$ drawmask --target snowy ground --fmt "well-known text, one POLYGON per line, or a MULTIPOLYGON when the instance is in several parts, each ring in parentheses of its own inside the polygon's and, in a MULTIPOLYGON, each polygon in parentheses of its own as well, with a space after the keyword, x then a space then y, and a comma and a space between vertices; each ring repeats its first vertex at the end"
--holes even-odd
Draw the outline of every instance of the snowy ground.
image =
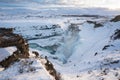
MULTIPOLYGON (((20 10, 18 6, 17 8, 1 8, 0 17, 0 27, 10 27, 15 28, 14 32, 20 34, 25 38, 27 39, 30 45, 30 49, 31 51, 35 50, 39 52, 40 56, 48 56, 48 58, 53 64, 56 70, 60 73, 63 80, 119 80, 120 78, 120 39, 114 40, 113 41, 110 37, 115 33, 115 30, 120 29, 120 22, 110 22, 111 19, 116 15, 120 14, 120 10, 113 10, 101 8, 81 8, 69 7, 45 8, 41 8, 40 10, 36 9, 36 10, 25 8, 20 10), (99 27, 95 28, 95 24, 87 22, 89 21, 94 21, 103 25, 99 27), (102 49, 107 45, 110 45, 106 49, 102 49), (85 15, 90 15, 88 16, 85 15)), ((0 80, 34 80, 32 79, 39 80, 51 80, 50 76, 49 76, 43 68, 39 60, 31 55, 31 58, 26 60, 22 60, 13 64, 7 69, 3 71, 0 71, 0 80)), ((2 49, 1 47, 0 52, 0 61, 2 58, 2 53, 6 52, 8 52, 4 54, 11 54, 8 49, 2 49)))

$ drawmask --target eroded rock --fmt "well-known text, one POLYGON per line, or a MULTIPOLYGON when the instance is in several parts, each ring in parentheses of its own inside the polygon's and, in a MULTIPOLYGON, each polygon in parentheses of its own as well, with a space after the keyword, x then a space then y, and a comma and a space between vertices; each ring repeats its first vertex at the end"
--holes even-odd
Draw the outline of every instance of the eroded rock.
POLYGON ((17 50, 15 52, 14 51, 12 55, 0 62, 0 65, 3 67, 7 67, 12 63, 20 58, 28 58, 29 56, 29 46, 26 40, 22 38, 23 37, 17 34, 15 34, 14 35, 13 30, 12 28, 7 29, 5 28, 0 28, 0 48, 11 47, 12 46, 16 46, 17 50))

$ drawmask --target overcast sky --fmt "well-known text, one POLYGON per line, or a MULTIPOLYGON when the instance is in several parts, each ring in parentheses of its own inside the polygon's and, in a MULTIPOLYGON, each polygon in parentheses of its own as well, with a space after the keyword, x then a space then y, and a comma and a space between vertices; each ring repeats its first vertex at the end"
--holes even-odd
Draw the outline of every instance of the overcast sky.
POLYGON ((42 4, 61 4, 74 5, 78 7, 84 5, 84 6, 93 7, 105 7, 116 8, 120 8, 120 0, 0 0, 0 2, 4 3, 2 2, 10 4, 12 3, 23 4, 23 3, 27 5, 29 5, 27 4, 34 6, 33 5, 35 4, 31 5, 33 4, 31 3, 39 4, 37 5, 42 4))
POLYGON ((120 0, 0 0, 0 2, 14 3, 17 3, 22 2, 20 3, 24 2, 22 3, 27 2, 41 3, 54 3, 52 4, 57 3, 63 3, 70 4, 68 3, 73 4, 87 4, 85 3, 89 4, 87 3, 91 4, 94 3, 107 4, 113 4, 117 3, 115 4, 119 3, 120 5, 119 1, 120 3, 120 0))
POLYGON ((20 3, 24 2, 22 3, 27 2, 42 3, 55 3, 60 1, 58 0, 0 0, 0 2, 11 3, 17 3, 22 2, 20 3))

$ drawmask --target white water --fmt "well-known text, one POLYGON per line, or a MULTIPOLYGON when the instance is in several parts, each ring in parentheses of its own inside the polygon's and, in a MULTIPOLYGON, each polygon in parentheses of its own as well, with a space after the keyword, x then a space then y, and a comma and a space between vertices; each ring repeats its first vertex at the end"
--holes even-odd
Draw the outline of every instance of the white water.
POLYGON ((70 57, 75 49, 75 47, 79 41, 79 27, 76 25, 71 25, 67 27, 69 28, 68 29, 64 35, 63 43, 62 44, 58 49, 56 52, 56 54, 60 60, 64 63, 66 63, 68 58, 70 57))

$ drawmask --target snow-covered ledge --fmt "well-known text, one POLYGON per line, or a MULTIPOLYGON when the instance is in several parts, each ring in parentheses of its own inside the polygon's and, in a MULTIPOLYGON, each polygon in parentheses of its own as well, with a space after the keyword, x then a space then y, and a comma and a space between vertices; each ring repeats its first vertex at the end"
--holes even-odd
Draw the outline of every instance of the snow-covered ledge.
POLYGON ((4 60, 4 59, 13 54, 13 52, 14 52, 18 49, 14 46, 10 47, 2 48, 0 48, 0 61, 4 60))

